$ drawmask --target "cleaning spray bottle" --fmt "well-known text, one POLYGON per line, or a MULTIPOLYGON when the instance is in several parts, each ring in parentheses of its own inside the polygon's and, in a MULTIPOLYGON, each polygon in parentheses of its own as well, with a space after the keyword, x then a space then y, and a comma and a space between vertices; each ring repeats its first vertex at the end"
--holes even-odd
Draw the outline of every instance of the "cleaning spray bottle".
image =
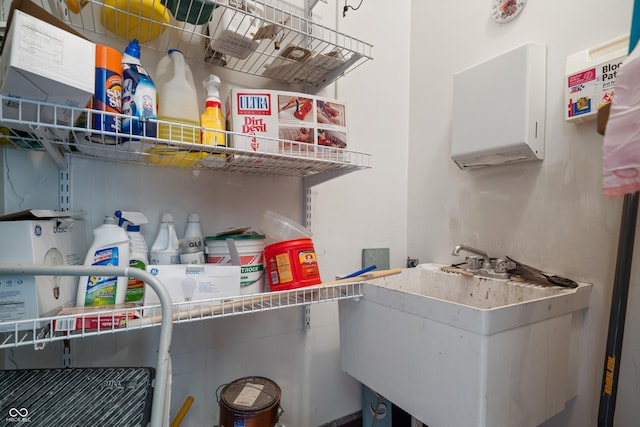
MULTIPOLYGON (((106 266, 129 267, 129 239, 124 229, 118 226, 113 216, 105 216, 103 224, 93 231, 94 239, 87 253, 84 264, 86 266, 106 266)), ((118 304, 124 303, 127 291, 127 277, 113 276, 80 276, 76 304, 78 306, 96 306, 118 304)))
POLYGON ((161 222, 158 234, 150 250, 150 264, 180 264, 180 247, 179 240, 176 233, 173 215, 169 213, 164 213, 162 216, 161 222))
POLYGON ((158 91, 158 119, 166 123, 159 123, 158 130, 158 138, 189 143, 200 143, 199 128, 199 112, 197 94, 191 70, 187 63, 181 51, 176 49, 170 49, 167 54, 158 63, 156 70, 156 80, 158 91))
MULTIPOLYGON (((200 118, 200 124, 203 129, 201 133, 201 142, 206 145, 221 146, 226 146, 225 137, 225 133, 211 131, 211 129, 220 130, 225 130, 225 122, 221 107, 221 102, 219 98, 219 86, 221 82, 218 76, 211 74, 203 81, 203 86, 207 92, 206 107, 205 111, 200 118)), ((224 157, 224 153, 220 156, 224 157)))
POLYGON ((200 223, 199 215, 196 213, 190 213, 188 216, 183 237, 180 241, 180 260, 182 264, 204 264, 206 260, 204 252, 204 241, 200 223))
POLYGON ((184 236, 185 238, 190 237, 197 238, 201 241, 200 248, 203 249, 204 245, 203 235, 201 227, 199 214, 195 213, 189 213, 185 227, 184 236))
POLYGON ((157 119, 156 89, 152 79, 140 62, 140 47, 136 38, 128 44, 122 59, 122 111, 124 115, 122 122, 122 131, 125 135, 122 139, 129 140, 137 140, 131 136, 140 135, 151 137, 157 137, 157 125, 153 120, 157 119))
MULTIPOLYGON (((118 210, 114 213, 118 221, 119 227, 125 227, 130 246, 130 258, 129 267, 138 268, 144 271, 149 263, 148 256, 148 248, 145 240, 140 231, 140 225, 148 223, 147 218, 141 212, 131 212, 118 210)), ((129 277, 125 302, 143 304, 145 284, 142 280, 133 277, 129 277)))

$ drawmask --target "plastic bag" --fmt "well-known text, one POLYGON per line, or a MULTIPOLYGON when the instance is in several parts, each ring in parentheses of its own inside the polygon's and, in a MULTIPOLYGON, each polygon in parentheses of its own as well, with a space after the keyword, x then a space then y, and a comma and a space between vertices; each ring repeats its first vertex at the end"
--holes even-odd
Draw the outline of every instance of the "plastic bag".
POLYGON ((626 59, 617 73, 615 85, 615 96, 611 105, 611 110, 605 133, 603 148, 603 193, 610 197, 623 195, 640 191, 640 51, 637 46, 626 59))

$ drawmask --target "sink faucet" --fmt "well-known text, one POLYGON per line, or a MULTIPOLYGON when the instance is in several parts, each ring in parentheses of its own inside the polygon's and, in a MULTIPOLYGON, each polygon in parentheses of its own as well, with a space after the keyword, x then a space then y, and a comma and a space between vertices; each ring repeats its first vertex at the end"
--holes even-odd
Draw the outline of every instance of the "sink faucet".
POLYGON ((460 251, 464 251, 472 253, 483 257, 483 268, 491 268, 490 257, 487 252, 468 246, 464 245, 458 245, 453 249, 452 255, 459 256, 460 251))

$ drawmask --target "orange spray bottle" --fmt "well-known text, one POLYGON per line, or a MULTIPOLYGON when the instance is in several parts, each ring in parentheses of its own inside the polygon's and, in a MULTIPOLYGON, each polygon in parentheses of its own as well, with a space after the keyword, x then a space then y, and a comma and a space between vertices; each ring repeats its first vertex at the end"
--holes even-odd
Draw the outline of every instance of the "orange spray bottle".
POLYGON ((225 130, 225 124, 224 117, 222 113, 221 103, 219 97, 219 91, 218 87, 221 82, 218 76, 211 74, 203 82, 203 86, 207 92, 206 107, 205 111, 201 116, 201 127, 203 128, 201 134, 201 141, 203 145, 222 146, 226 146, 226 134, 223 132, 216 132, 216 130, 225 130))

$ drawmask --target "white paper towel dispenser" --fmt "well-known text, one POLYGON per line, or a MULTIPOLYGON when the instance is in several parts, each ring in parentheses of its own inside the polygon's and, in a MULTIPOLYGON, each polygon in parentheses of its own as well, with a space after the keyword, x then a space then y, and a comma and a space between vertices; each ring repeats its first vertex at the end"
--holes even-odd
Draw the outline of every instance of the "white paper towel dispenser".
POLYGON ((526 43, 494 58, 458 72, 454 74, 453 105, 452 158, 461 169, 468 169, 544 159, 544 140, 546 89, 546 46, 533 43, 526 43))

